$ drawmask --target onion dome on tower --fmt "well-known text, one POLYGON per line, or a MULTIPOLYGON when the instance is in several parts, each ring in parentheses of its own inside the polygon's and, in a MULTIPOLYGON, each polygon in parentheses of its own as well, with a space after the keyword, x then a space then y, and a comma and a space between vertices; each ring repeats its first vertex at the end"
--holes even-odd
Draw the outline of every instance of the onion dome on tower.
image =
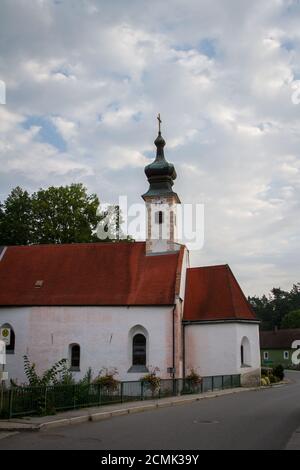
POLYGON ((161 122, 160 115, 158 115, 159 128, 158 135, 154 142, 154 143, 157 148, 155 160, 152 163, 147 165, 144 170, 150 185, 148 190, 142 197, 144 199, 148 197, 171 196, 175 197, 178 203, 180 202, 177 194, 171 189, 177 176, 174 165, 166 160, 164 154, 165 141, 161 134, 161 122))

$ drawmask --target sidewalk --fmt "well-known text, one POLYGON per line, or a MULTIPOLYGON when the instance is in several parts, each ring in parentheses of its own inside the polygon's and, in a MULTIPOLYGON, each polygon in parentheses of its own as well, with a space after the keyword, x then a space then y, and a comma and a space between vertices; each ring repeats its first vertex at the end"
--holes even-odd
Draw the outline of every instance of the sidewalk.
POLYGON ((202 399, 214 398, 220 396, 251 391, 258 391, 267 387, 253 387, 251 388, 236 388, 185 396, 171 397, 153 400, 149 400, 96 407, 84 408, 58 413, 54 416, 34 417, 27 417, 22 419, 0 420, 0 432, 31 431, 39 431, 45 429, 82 423, 89 421, 97 421, 111 418, 117 416, 157 409, 157 408, 187 404, 198 401, 202 399))
POLYGON ((288 443, 285 448, 285 450, 300 450, 300 426, 292 435, 292 436, 288 442, 288 443))

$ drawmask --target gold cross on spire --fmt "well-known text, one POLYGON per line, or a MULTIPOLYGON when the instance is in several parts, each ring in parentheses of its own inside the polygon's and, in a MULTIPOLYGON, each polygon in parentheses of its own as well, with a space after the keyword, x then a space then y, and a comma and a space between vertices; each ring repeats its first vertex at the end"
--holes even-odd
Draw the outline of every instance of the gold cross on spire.
POLYGON ((160 112, 157 117, 157 118, 159 125, 159 135, 161 132, 161 123, 162 121, 160 117, 160 112))

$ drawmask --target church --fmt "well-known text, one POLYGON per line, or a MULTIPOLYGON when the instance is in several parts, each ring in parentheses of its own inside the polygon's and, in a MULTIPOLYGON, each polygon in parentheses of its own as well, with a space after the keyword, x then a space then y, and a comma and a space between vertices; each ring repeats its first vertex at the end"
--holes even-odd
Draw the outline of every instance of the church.
POLYGON ((96 375, 102 367, 118 369, 118 380, 137 381, 149 371, 157 367, 160 378, 183 378, 193 369, 201 376, 240 374, 242 385, 257 385, 260 381, 260 356, 258 322, 253 311, 228 265, 190 267, 188 248, 177 241, 175 206, 181 202, 173 188, 176 172, 174 166, 166 160, 164 153, 165 144, 160 128, 155 143, 157 150, 155 160, 144 169, 150 187, 142 197, 145 203, 147 218, 146 240, 137 242, 92 243, 86 244, 12 246, 0 247, 0 327, 9 327, 11 331, 10 342, 7 346, 7 370, 10 377, 24 383, 23 355, 28 355, 31 361, 36 363, 38 371, 43 371, 62 358, 67 358, 75 379, 80 379, 90 366, 96 375), (168 237, 163 236, 163 226, 167 226, 168 237))

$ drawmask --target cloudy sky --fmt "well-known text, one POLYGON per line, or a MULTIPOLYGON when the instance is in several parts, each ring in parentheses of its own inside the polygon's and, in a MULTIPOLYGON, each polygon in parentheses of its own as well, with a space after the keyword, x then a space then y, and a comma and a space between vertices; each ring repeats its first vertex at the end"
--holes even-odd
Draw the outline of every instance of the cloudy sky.
POLYGON ((300 2, 296 0, 116 0, 0 0, 0 79, 7 84, 7 104, 0 106, 0 200, 17 184, 31 191, 43 187, 82 182, 102 200, 116 202, 119 194, 127 194, 131 202, 137 202, 147 187, 143 169, 154 155, 153 141, 157 133, 156 116, 159 111, 162 116, 167 158, 175 164, 178 176, 175 187, 183 203, 205 203, 205 244, 202 250, 191 252, 192 265, 229 263, 247 294, 261 294, 276 285, 286 289, 299 280, 300 252, 299 248, 300 190, 300 69, 300 2))

